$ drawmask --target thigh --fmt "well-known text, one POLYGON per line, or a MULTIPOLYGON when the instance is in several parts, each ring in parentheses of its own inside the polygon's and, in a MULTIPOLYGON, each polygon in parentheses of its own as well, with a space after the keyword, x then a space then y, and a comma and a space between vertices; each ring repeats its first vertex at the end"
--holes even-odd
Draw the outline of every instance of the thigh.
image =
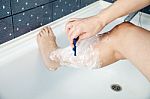
POLYGON ((123 23, 117 26, 111 31, 112 33, 111 35, 116 39, 115 46, 118 51, 126 58, 134 64, 149 80, 150 78, 150 47, 150 31, 147 30, 137 26, 130 23, 123 23))

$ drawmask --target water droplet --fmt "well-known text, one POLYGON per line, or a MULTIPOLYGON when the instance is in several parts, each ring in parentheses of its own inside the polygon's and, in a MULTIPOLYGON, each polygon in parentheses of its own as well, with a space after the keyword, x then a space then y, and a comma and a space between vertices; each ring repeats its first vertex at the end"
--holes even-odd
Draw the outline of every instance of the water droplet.
POLYGON ((2 28, 5 30, 8 28, 6 27, 2 28))
POLYGON ((28 2, 24 3, 27 5, 28 5, 28 2))
POLYGON ((23 20, 20 19, 17 21, 21 22, 23 20))
POLYGON ((34 4, 37 6, 37 3, 34 4))
POLYGON ((2 8, 5 9, 5 8, 4 4, 2 8))
POLYGON ((24 7, 21 9, 24 10, 24 7))
POLYGON ((24 15, 25 15, 25 13, 21 14, 24 15))
POLYGON ((7 12, 7 14, 10 14, 10 12, 7 12))
POLYGON ((56 9, 57 8, 60 6, 56 5, 56 9))
POLYGON ((19 29, 20 28, 17 28, 17 32, 19 29))
POLYGON ((29 23, 25 24, 28 26, 29 26, 29 23))

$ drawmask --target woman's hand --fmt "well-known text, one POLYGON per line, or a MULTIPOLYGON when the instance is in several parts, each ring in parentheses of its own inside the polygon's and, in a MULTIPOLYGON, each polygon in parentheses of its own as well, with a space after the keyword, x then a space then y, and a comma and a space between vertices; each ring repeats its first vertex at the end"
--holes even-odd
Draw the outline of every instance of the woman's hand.
POLYGON ((66 31, 68 38, 70 42, 71 47, 73 47, 73 39, 79 37, 78 42, 79 42, 84 39, 87 38, 88 38, 95 35, 102 30, 105 25, 104 20, 102 19, 98 19, 101 17, 95 16, 91 16, 93 17, 83 18, 74 18, 70 19, 68 23, 66 25, 65 31, 66 31))

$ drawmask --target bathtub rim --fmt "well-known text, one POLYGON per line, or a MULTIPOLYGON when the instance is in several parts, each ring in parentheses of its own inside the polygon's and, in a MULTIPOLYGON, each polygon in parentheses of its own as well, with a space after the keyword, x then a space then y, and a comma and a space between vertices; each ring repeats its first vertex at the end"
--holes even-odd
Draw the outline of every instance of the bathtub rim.
POLYGON ((8 60, 12 61, 15 57, 21 56, 18 54, 22 54, 21 51, 26 51, 30 49, 28 48, 37 48, 37 45, 35 43, 36 37, 39 32, 43 27, 47 26, 51 26, 51 28, 54 28, 63 24, 69 19, 72 17, 82 17, 82 14, 83 16, 85 12, 90 11, 90 9, 94 9, 100 7, 98 8, 103 9, 103 8, 108 6, 112 3, 110 3, 100 0, 101 1, 97 1, 89 5, 78 10, 63 17, 47 24, 40 27, 25 34, 11 40, 0 45, 0 57, 1 55, 0 61, 1 65, 0 66, 4 65, 6 63, 10 61, 8 60), (27 48, 24 48, 24 46, 27 46, 27 48), (103 7, 100 6, 103 5, 103 7))
MULTIPOLYGON (((99 7, 101 9, 103 9, 111 5, 112 3, 107 2, 102 0, 99 0, 89 5, 78 10, 63 17, 47 24, 40 27, 25 34, 20 36, 20 37, 15 38, 11 40, 0 45, 0 57, 1 55, 0 61, 0 63, 7 54, 8 56, 8 53, 11 53, 21 45, 24 43, 31 42, 36 39, 36 36, 41 29, 46 26, 52 26, 50 27, 54 28, 60 25, 65 23, 65 21, 66 23, 68 19, 72 17, 81 17, 83 13, 84 16, 84 13, 90 11, 91 9, 95 9, 99 7)), ((141 15, 144 16, 147 20, 149 17, 149 15, 144 13, 141 15)), ((121 17, 120 19, 122 19, 121 17)))
POLYGON ((8 47, 12 45, 13 46, 17 44, 21 44, 20 43, 30 39, 35 38, 38 33, 38 31, 40 31, 43 27, 47 26, 51 26, 51 28, 54 28, 59 25, 63 23, 67 22, 68 19, 72 17, 80 17, 81 13, 82 15, 83 13, 88 11, 89 9, 98 7, 98 5, 102 8, 104 8, 110 5, 110 4, 112 4, 105 1, 99 0, 89 5, 78 10, 63 17, 47 24, 33 30, 22 35, 18 37, 8 41, 4 43, 0 44, 0 53, 3 49, 4 48, 8 47))

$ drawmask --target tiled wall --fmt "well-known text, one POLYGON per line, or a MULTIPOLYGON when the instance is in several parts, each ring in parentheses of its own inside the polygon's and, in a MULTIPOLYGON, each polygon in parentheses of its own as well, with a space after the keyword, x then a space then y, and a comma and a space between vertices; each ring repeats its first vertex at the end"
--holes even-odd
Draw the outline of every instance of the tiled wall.
POLYGON ((66 15, 79 9, 96 1, 98 0, 0 0, 0 44, 15 38, 24 34, 41 26, 51 22, 66 15))
MULTIPOLYGON (((1 44, 15 38, 24 34, 41 26, 51 22, 68 14, 79 9, 92 3, 98 0, 0 0, 0 44, 1 44)), ((141 10, 143 12, 150 14, 150 6, 147 7, 141 10)), ((104 0, 109 2, 113 2, 116 0, 104 0)))

